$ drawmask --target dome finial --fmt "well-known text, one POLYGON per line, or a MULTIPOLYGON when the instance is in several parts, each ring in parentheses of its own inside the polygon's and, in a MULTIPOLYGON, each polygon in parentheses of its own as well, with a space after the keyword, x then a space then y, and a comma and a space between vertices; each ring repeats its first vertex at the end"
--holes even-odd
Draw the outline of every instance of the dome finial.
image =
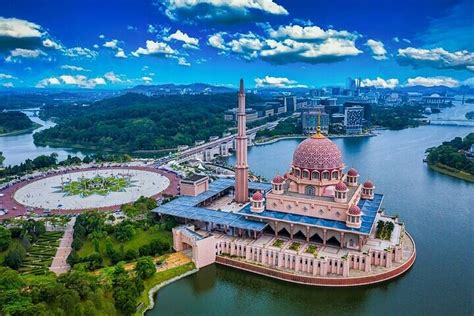
POLYGON ((316 134, 315 134, 311 137, 315 139, 320 139, 325 138, 324 135, 321 134, 321 125, 320 121, 321 111, 318 111, 318 118, 317 123, 316 134))

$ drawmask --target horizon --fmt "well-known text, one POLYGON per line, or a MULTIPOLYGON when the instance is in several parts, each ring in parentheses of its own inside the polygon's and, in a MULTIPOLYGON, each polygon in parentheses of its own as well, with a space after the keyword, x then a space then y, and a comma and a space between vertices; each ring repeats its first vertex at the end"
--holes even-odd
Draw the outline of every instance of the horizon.
POLYGON ((12 4, 0 3, 0 86, 2 91, 17 88, 39 88, 124 89, 143 84, 157 85, 166 83, 187 84, 201 82, 213 85, 237 87, 237 78, 243 77, 249 88, 306 88, 326 86, 343 86, 348 77, 361 78, 363 86, 392 89, 405 86, 445 86, 451 88, 474 85, 474 44, 472 37, 474 13, 472 1, 438 2, 421 1, 416 3, 406 2, 373 3, 365 1, 311 3, 311 10, 307 10, 308 3, 277 0, 234 3, 230 4, 220 1, 187 4, 169 0, 140 2, 116 1, 113 10, 107 4, 85 1, 80 4, 51 1, 39 1, 43 10, 32 10, 29 1, 21 0, 12 4), (219 69, 219 76, 215 77, 215 69, 219 69))

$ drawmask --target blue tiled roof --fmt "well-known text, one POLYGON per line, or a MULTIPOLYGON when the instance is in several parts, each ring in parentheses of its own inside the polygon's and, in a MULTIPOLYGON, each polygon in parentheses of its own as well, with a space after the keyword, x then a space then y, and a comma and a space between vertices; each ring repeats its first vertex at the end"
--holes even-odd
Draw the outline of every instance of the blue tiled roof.
POLYGON ((324 228, 330 228, 337 229, 349 232, 356 232, 369 235, 377 213, 380 208, 383 198, 383 194, 375 194, 374 199, 372 200, 359 200, 358 206, 362 212, 362 220, 361 227, 357 229, 347 227, 343 221, 332 220, 299 215, 267 210, 257 214, 250 211, 250 205, 248 205, 239 212, 239 214, 250 216, 257 218, 273 219, 296 223, 299 224, 305 224, 323 227, 324 228))
MULTIPOLYGON (((234 179, 218 179, 209 184, 209 189, 205 192, 196 196, 181 196, 173 200, 154 209, 153 212, 174 216, 218 224, 244 229, 249 229, 259 231, 263 230, 267 223, 254 220, 247 219, 241 214, 226 212, 199 207, 197 205, 210 198, 234 186, 234 179)), ((249 182, 249 189, 254 190, 261 190, 267 193, 271 188, 271 184, 265 183, 249 182)))

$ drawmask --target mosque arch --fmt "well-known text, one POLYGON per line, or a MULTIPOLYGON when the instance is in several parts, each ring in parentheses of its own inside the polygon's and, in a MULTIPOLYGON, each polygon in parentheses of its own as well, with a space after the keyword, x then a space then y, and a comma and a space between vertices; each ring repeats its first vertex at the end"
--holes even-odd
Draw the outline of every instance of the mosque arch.
POLYGON ((314 180, 320 180, 320 173, 317 171, 312 171, 311 175, 311 179, 314 180))
POLYGON ((307 185, 305 188, 305 195, 307 195, 314 196, 316 191, 315 187, 310 185, 307 185))
POLYGON ((329 171, 323 171, 322 174, 322 179, 324 180, 328 180, 330 179, 330 175, 329 171))

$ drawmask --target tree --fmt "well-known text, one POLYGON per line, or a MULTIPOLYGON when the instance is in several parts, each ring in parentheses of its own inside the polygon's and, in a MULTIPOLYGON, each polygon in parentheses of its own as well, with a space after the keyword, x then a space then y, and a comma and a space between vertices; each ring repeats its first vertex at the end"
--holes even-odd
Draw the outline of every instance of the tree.
POLYGON ((140 257, 137 262, 135 269, 135 273, 136 272, 138 277, 142 279, 147 279, 151 277, 156 271, 156 267, 154 263, 152 258, 148 256, 144 256, 146 257, 140 257))
POLYGON ((118 241, 123 243, 132 239, 135 233, 135 231, 133 225, 125 222, 124 222, 116 226, 115 234, 118 241))
POLYGON ((11 231, 6 228, 2 226, 0 226, 0 251, 3 251, 7 249, 8 248, 11 241, 11 231))
POLYGON ((26 255, 25 249, 21 245, 17 244, 14 248, 8 251, 5 257, 4 262, 5 265, 15 270, 19 269, 22 264, 24 259, 26 255))

